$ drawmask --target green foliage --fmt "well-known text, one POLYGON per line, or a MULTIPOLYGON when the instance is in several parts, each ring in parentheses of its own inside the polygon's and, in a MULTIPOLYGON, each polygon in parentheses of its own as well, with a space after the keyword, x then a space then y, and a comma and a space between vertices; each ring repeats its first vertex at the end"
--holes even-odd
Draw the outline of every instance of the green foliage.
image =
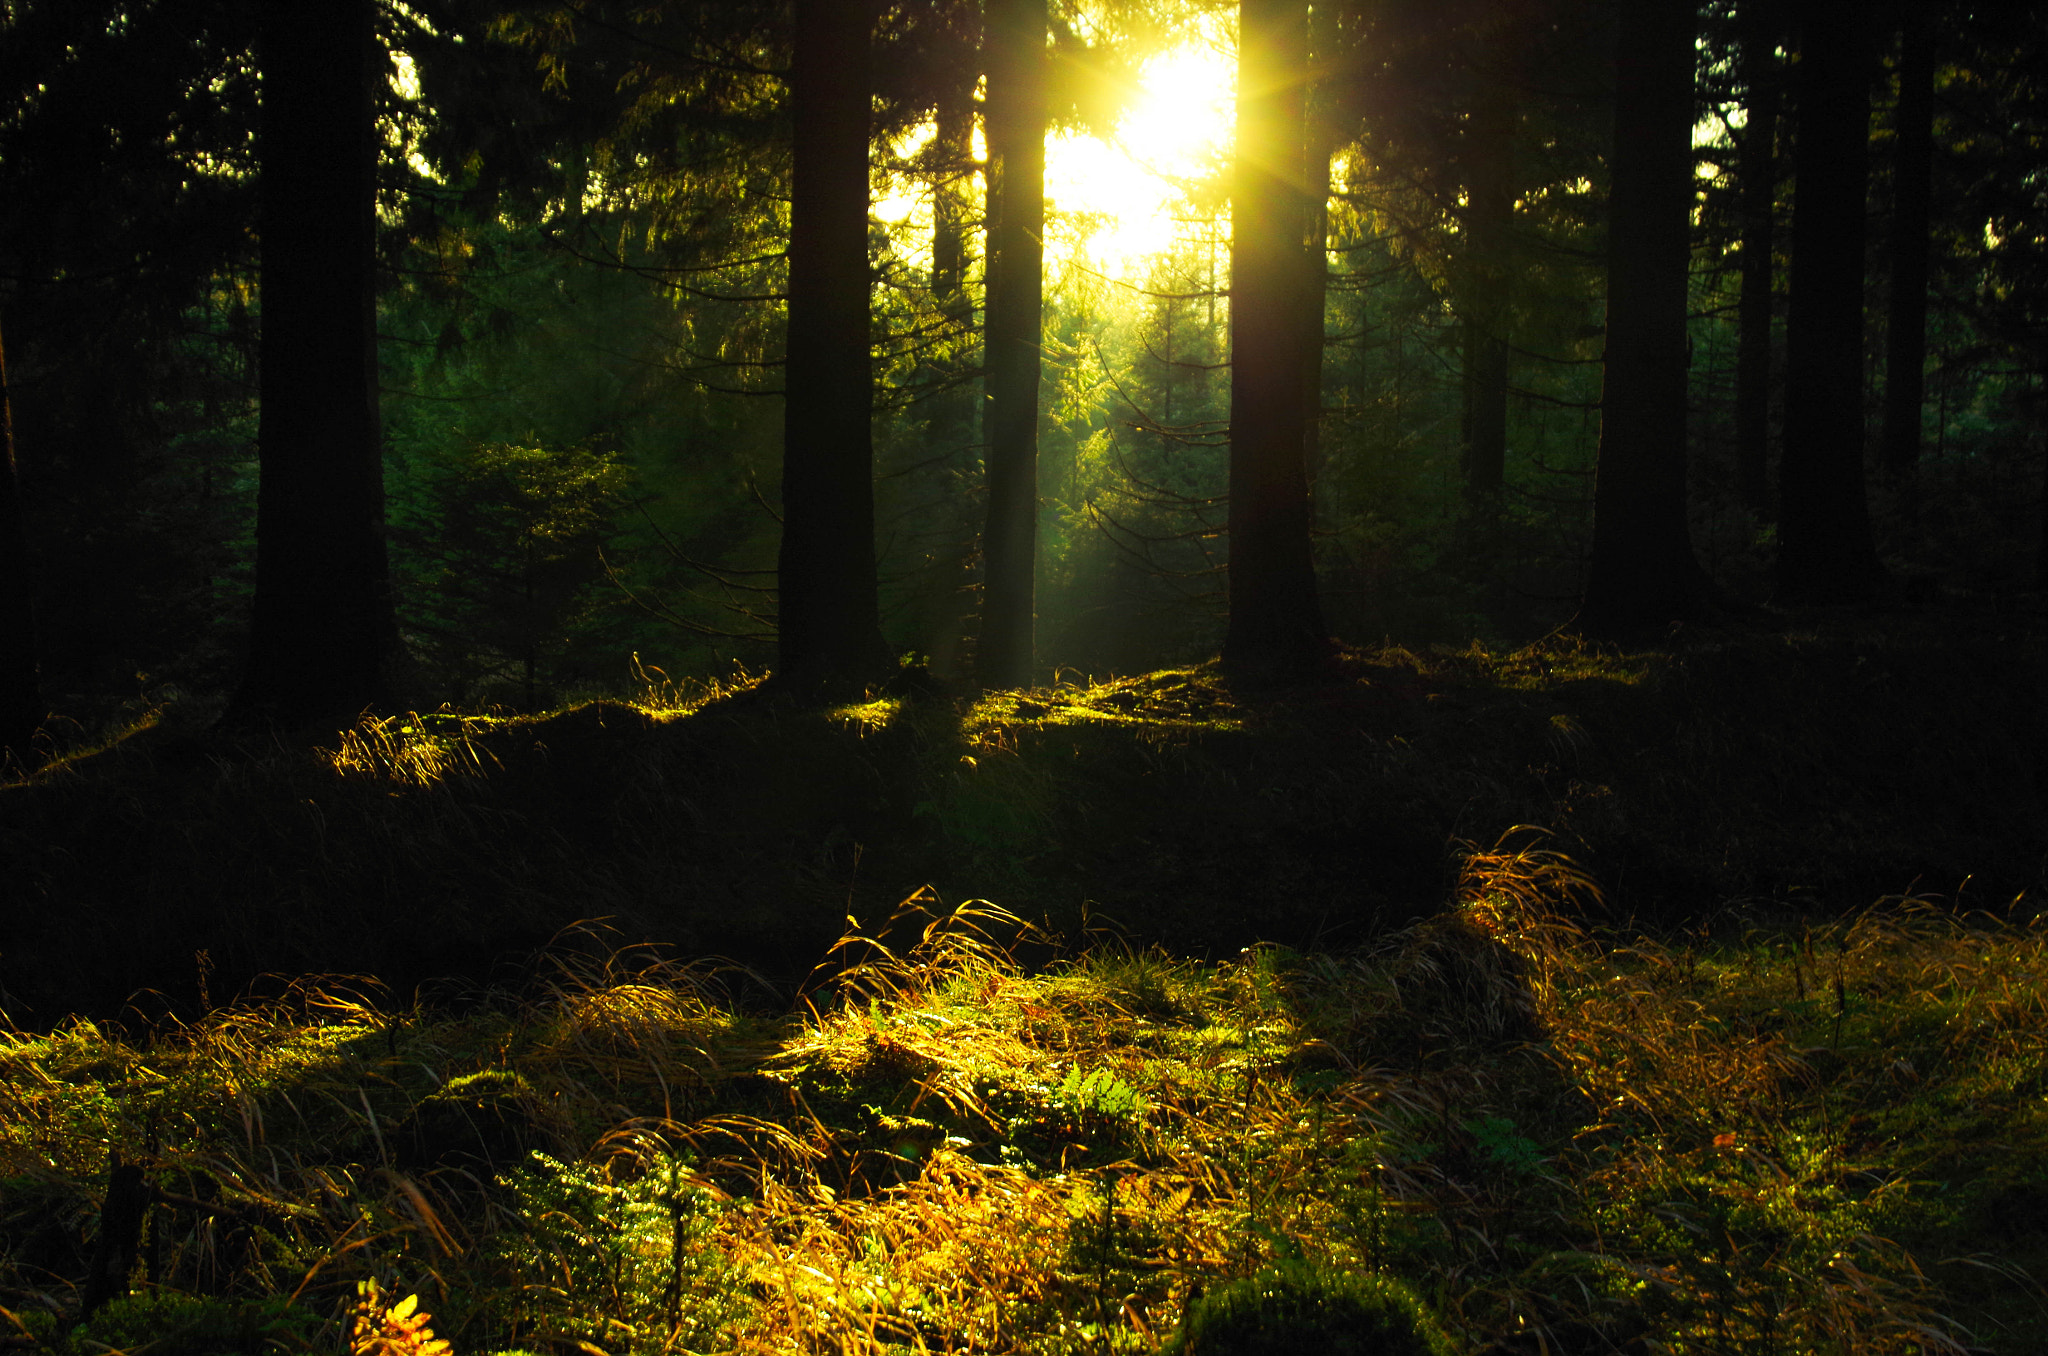
POLYGON ((1098 1068, 1083 1074, 1081 1067, 1077 1065, 1068 1071, 1055 1094, 1057 1103, 1070 1113, 1090 1122, 1103 1123, 1134 1123, 1142 1116, 1144 1103, 1137 1091, 1110 1070, 1098 1068))
POLYGON ((609 1352, 637 1353, 717 1346, 748 1308, 734 1269, 711 1240, 719 1209, 682 1158, 652 1149, 603 1164, 567 1163, 536 1151, 527 1165, 499 1177, 513 1224, 490 1239, 488 1265, 510 1282, 488 1316, 509 1343, 537 1335, 606 1344, 609 1352))
POLYGON ((1452 1349, 1433 1317, 1410 1289, 1392 1278, 1355 1273, 1299 1260, 1276 1263, 1251 1277, 1226 1283, 1194 1300, 1167 1350, 1181 1356, 1305 1356, 1311 1352, 1332 1356, 1450 1356, 1452 1349))
POLYGON ((402 538, 425 592, 414 618, 427 658, 465 700, 506 700, 528 711, 557 698, 563 687, 598 679, 618 655, 622 598, 607 580, 607 555, 616 556, 620 543, 616 519, 625 505, 630 473, 615 453, 587 446, 555 448, 480 443, 459 451, 423 476, 426 497, 402 538))
POLYGON ((1537 1144, 1519 1132, 1514 1121, 1505 1117, 1489 1116, 1470 1119, 1462 1122, 1463 1127, 1473 1138, 1485 1159, 1510 1174, 1526 1176, 1539 1171, 1545 1162, 1537 1144))
POLYGON ((302 1351, 322 1324, 320 1317, 279 1294, 251 1300, 206 1297, 170 1292, 148 1291, 113 1299, 65 1338, 59 1349, 63 1356, 83 1356, 111 1349, 117 1351, 146 1350, 150 1356, 267 1356, 271 1353, 302 1351))

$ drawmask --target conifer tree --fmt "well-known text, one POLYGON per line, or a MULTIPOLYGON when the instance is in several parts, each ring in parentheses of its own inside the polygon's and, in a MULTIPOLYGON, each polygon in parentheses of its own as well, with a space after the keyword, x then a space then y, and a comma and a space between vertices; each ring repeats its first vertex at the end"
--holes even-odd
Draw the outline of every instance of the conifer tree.
POLYGON ((1259 681, 1282 681, 1307 675, 1330 652, 1316 588, 1310 533, 1311 517, 1305 465, 1305 367, 1313 358, 1301 312, 1321 296, 1309 281, 1309 212, 1304 180, 1307 5, 1298 0, 1240 0, 1238 127, 1232 198, 1231 283, 1231 395, 1229 621, 1222 654, 1225 665, 1239 675, 1259 681))
POLYGON ((806 695, 851 694, 886 675, 890 660, 880 630, 875 548, 868 256, 870 61, 873 13, 869 0, 798 0, 792 75, 794 146, 790 218, 788 328, 782 486, 783 531, 778 560, 778 684, 806 695))
POLYGON ((265 0, 262 29, 260 421, 255 593, 247 669, 230 711, 230 720, 345 720, 390 697, 390 670, 398 649, 387 568, 375 328, 375 126, 371 99, 374 45, 372 0, 265 0))
POLYGON ((25 766, 30 760, 32 739, 45 714, 38 677, 32 583, 12 433, 12 404, 7 382, 4 339, 0 339, 0 771, 9 760, 25 766))
POLYGON ((987 25, 989 188, 986 415, 984 423, 988 492, 987 523, 983 538, 983 602, 976 671, 984 687, 1011 687, 1027 685, 1032 673, 1036 566, 1038 400, 1041 372, 1044 204, 1044 151, 1047 117, 1045 0, 989 0, 987 25))

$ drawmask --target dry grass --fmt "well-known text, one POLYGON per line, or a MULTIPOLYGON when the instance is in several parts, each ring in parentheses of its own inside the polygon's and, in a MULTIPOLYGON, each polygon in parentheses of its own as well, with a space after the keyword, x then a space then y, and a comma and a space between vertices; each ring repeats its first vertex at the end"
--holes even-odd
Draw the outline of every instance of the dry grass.
POLYGON ((639 953, 564 945, 539 996, 445 1013, 380 1007, 368 986, 319 985, 146 1038, 80 1022, 48 1035, 0 1035, 0 1305, 20 1340, 79 1355, 108 1348, 74 1320, 113 1152, 143 1167, 150 1197, 132 1285, 213 1305, 284 1303, 306 1323, 264 1319, 265 1349, 640 1352, 1140 1352, 1158 1349, 1195 1291, 1290 1255, 1405 1277, 1468 1351, 1738 1352, 2034 1350, 2047 1328, 2020 1255, 1990 1246, 2001 1203, 2048 1194, 2048 1120, 2040 1110, 2048 937, 1898 899, 1827 929, 1676 947, 1598 928, 1599 892, 1570 862, 1526 830, 1467 856, 1454 907, 1361 956, 1306 956, 1264 947, 1217 965, 1104 942, 1034 975, 1008 954, 1023 925, 981 903, 949 911, 920 894, 887 927, 848 935, 818 968, 794 1017, 739 1012, 712 973, 639 953))

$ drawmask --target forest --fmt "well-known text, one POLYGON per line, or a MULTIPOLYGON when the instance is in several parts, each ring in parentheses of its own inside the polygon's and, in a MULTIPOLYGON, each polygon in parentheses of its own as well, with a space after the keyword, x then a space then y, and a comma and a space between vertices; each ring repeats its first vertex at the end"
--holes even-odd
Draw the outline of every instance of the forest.
POLYGON ((1998 0, 0 0, 0 1348, 74 1356, 602 1356, 726 1352, 2024 1353, 2048 1350, 2048 924, 2048 14, 1998 0))

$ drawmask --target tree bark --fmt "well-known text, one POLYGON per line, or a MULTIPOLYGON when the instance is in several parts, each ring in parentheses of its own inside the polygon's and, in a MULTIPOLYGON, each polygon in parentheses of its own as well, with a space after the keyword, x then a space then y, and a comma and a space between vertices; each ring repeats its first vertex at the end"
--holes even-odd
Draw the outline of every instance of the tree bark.
POLYGON ((1693 182, 1691 157, 1692 75, 1697 12, 1690 0, 1658 0, 1621 6, 1617 46, 1615 124, 1608 230, 1607 330, 1591 562, 1577 629, 1593 636, 1626 634, 1690 615, 1698 605, 1702 577, 1690 547, 1686 511, 1687 298, 1693 182))
POLYGON ((1932 202, 1933 104, 1937 36, 1934 4, 1916 0, 1903 6, 1894 166, 1882 459, 1887 474, 1896 480, 1911 476, 1918 462, 1922 437, 1922 409, 1925 397, 1926 327, 1932 202))
POLYGON ((808 696, 854 695, 885 675, 891 661, 880 630, 874 523, 868 224, 871 3, 867 0, 797 0, 793 74, 794 136, 782 497, 784 519, 778 564, 778 686, 808 696))
POLYGON ((1778 163, 1776 148, 1782 73, 1776 54, 1781 35, 1777 0, 1744 0, 1737 16, 1741 29, 1741 71, 1747 118, 1739 145, 1741 227, 1736 409, 1736 453, 1738 494, 1743 505, 1758 516, 1767 512, 1775 273, 1775 209, 1778 163))
POLYGON ((1307 5, 1301 0, 1240 0, 1237 137, 1232 198, 1231 281, 1231 440, 1229 470, 1229 619, 1222 657, 1232 674, 1256 682, 1287 681, 1305 676, 1328 656, 1329 644, 1317 595, 1310 534, 1311 516, 1304 460, 1306 370, 1309 360, 1305 314, 1310 301, 1307 204, 1304 181, 1307 5))
POLYGON ((11 403, 5 361, 4 342, 0 342, 0 773, 11 763, 24 769, 33 766, 33 738, 46 714, 39 683, 33 585, 12 432, 11 403))
POLYGON ((1857 0, 1803 0, 1797 78, 1797 144, 1783 449, 1781 453, 1778 597, 1792 603, 1854 601, 1873 595, 1881 577, 1868 514, 1864 475, 1863 304, 1870 72, 1867 8, 1857 0))
POLYGON ((1325 348, 1328 283, 1330 168, 1336 134, 1331 122, 1317 110, 1313 85, 1304 91, 1305 123, 1305 173, 1307 228, 1305 275, 1306 292, 1300 311, 1305 346, 1301 366, 1304 419, 1303 458, 1311 494, 1323 464, 1322 438, 1323 408, 1322 362, 1325 348))
POLYGON ((981 628, 976 659, 977 677, 984 687, 1021 687, 1032 679, 1036 541, 1038 397, 1041 369, 1045 135, 1047 115, 1045 41, 1048 19, 1045 0, 988 0, 986 121, 989 164, 988 292, 986 330, 986 414, 987 520, 983 538, 984 573, 981 628))
POLYGON ((375 325, 375 129, 371 99, 374 43, 371 0, 265 0, 262 45, 259 464, 254 605, 247 672, 231 708, 231 719, 345 720, 389 698, 389 671, 398 650, 387 566, 375 325))
POLYGON ((1512 165, 1513 107, 1502 81, 1489 81, 1467 119, 1464 176, 1468 201, 1462 225, 1466 236, 1460 308, 1464 334, 1463 375, 1463 465, 1467 494, 1480 503, 1496 503, 1504 486, 1511 351, 1506 336, 1510 274, 1507 258, 1513 217, 1512 165))

